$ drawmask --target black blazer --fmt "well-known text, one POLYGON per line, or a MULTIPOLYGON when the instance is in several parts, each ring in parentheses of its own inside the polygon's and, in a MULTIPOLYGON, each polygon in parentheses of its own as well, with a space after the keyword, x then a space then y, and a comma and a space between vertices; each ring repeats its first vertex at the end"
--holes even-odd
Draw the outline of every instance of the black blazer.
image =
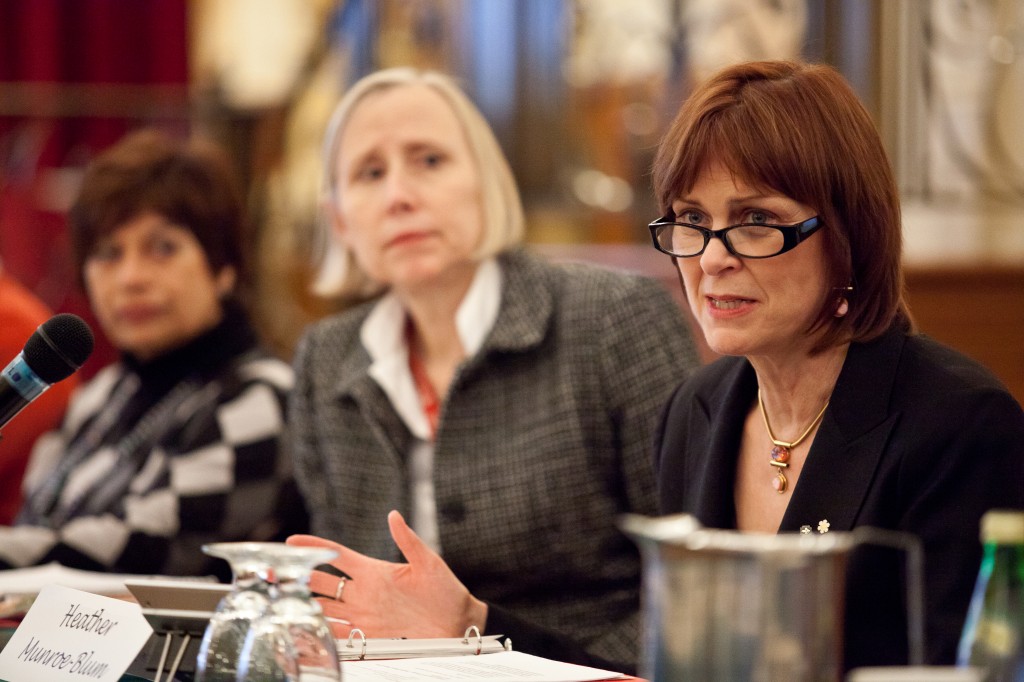
MULTIPOLYGON (((781 524, 780 532, 797 532, 806 524, 816 532, 819 521, 827 520, 831 531, 848 531, 863 525, 917 534, 924 546, 925 662, 933 664, 952 664, 980 561, 979 522, 985 510, 998 507, 1024 509, 1024 412, 1007 390, 983 366, 923 336, 893 330, 875 341, 851 346, 824 417, 781 524)), ((709 527, 735 529, 734 478, 744 419, 756 400, 757 377, 745 358, 729 357, 704 367, 676 391, 663 414, 655 450, 661 513, 691 513, 709 527)), ((906 663, 908 650, 902 556, 896 551, 860 547, 851 555, 847 576, 845 667, 906 663)), ((766 486, 772 476, 766 465, 766 486)))

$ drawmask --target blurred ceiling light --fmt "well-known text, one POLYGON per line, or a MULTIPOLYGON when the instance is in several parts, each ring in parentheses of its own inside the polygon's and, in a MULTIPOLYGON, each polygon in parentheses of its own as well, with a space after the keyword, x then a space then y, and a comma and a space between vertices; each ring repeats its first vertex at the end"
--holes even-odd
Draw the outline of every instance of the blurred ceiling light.
POLYGON ((683 22, 688 38, 687 53, 691 71, 697 80, 701 80, 725 66, 738 62, 757 59, 791 59, 799 57, 807 28, 807 11, 806 0, 690 0, 684 5, 683 22))
POLYGON ((607 175, 597 169, 586 169, 576 174, 572 183, 574 194, 581 202, 589 206, 611 212, 619 212, 627 210, 633 204, 634 194, 630 184, 621 178, 607 175))
POLYGON ((200 74, 199 81, 210 83, 218 90, 226 105, 240 109, 260 109, 280 105, 291 95, 320 33, 324 3, 319 0, 203 0, 198 4, 197 18, 194 28, 194 57, 200 74))
POLYGON ((585 88, 600 85, 619 85, 646 81, 667 76, 671 66, 671 53, 668 42, 671 36, 671 19, 670 4, 662 0, 578 0, 572 5, 575 15, 574 34, 570 50, 563 67, 564 78, 572 87, 585 88))

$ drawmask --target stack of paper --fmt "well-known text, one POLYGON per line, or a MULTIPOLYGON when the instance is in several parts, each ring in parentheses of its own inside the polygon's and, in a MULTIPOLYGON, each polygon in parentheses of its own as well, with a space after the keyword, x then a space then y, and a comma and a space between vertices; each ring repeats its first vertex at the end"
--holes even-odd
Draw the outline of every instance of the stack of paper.
POLYGON ((619 673, 559 662, 514 651, 507 651, 488 655, 430 658, 411 658, 395 660, 353 661, 342 661, 342 677, 345 682, 419 682, 425 680, 445 680, 451 682, 595 682, 601 680, 621 680, 630 678, 619 673))
POLYGON ((0 594, 35 594, 41 591, 43 587, 54 584, 96 594, 115 596, 126 595, 128 591, 125 585, 125 579, 139 577, 69 568, 53 562, 44 565, 0 571, 0 594))

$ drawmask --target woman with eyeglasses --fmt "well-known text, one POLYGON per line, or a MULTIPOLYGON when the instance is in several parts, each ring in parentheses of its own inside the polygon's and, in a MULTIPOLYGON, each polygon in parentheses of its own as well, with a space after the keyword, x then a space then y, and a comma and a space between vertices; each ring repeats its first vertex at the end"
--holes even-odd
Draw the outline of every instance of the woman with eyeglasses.
MULTIPOLYGON (((979 520, 992 507, 1024 508, 1024 412, 1007 390, 983 366, 915 332, 904 296, 899 195, 886 154, 869 115, 847 83, 831 67, 760 61, 727 68, 699 86, 684 104, 659 147, 654 166, 655 193, 666 215, 650 225, 655 247, 673 257, 690 307, 711 349, 725 357, 701 369, 677 390, 662 418, 656 452, 661 512, 693 514, 705 526, 763 533, 824 533, 869 526, 900 531, 919 537, 924 551, 924 652, 927 663, 952 664, 981 557, 979 520)), ((900 557, 864 548, 854 552, 847 571, 845 667, 908 663, 906 584, 900 557)))

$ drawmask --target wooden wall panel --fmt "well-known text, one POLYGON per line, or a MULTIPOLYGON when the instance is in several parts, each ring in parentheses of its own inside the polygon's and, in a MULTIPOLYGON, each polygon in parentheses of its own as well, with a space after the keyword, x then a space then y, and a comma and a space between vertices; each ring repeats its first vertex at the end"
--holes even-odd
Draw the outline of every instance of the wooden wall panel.
POLYGON ((908 297, 912 313, 921 331, 957 349, 987 366, 1007 385, 1018 401, 1024 403, 1024 265, 1017 267, 956 266, 950 267, 909 268, 906 274, 908 297))

